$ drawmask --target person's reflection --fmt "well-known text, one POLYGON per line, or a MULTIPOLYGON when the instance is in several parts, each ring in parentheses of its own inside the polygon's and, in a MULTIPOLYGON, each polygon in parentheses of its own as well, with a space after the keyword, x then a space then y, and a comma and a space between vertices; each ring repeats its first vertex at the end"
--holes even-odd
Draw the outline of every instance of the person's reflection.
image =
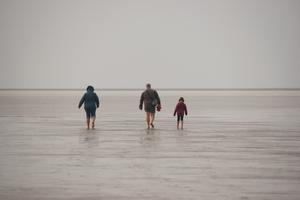
POLYGON ((146 130, 141 132, 141 141, 140 139, 141 144, 142 144, 146 146, 156 146, 159 142, 160 141, 159 132, 158 130, 146 130))
POLYGON ((79 143, 84 144, 86 144, 88 148, 92 148, 98 146, 99 144, 99 136, 96 131, 89 132, 91 131, 86 131, 79 134, 79 143))

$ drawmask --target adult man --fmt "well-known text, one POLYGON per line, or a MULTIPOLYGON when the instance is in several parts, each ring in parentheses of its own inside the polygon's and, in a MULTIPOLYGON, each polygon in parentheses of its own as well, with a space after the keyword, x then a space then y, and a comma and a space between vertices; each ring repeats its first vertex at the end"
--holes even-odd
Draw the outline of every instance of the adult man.
POLYGON ((146 84, 146 90, 141 94, 139 108, 141 111, 144 103, 144 109, 146 113, 146 116, 147 128, 150 129, 150 125, 153 129, 154 128, 153 121, 154 123, 156 107, 160 109, 161 105, 160 99, 158 94, 156 90, 151 89, 151 84, 147 83, 149 84, 146 84))

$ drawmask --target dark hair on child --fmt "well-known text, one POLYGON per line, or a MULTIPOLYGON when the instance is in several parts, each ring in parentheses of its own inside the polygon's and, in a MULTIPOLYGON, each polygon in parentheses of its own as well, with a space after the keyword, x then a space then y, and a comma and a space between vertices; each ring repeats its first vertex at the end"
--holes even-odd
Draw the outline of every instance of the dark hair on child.
POLYGON ((94 91, 94 87, 90 85, 89 85, 86 90, 88 91, 92 91, 93 92, 94 91))
POLYGON ((182 97, 180 97, 179 100, 180 101, 184 102, 184 98, 182 97))

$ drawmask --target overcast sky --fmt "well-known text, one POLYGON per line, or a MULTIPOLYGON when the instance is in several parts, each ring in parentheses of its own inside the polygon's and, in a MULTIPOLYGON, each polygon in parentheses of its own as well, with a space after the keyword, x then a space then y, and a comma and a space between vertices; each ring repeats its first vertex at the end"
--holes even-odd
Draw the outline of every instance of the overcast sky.
POLYGON ((143 88, 146 82, 151 82, 154 88, 300 88, 300 0, 134 0, 68 0, 0 0, 0 88, 82 88, 89 84, 93 85, 98 88, 143 88))

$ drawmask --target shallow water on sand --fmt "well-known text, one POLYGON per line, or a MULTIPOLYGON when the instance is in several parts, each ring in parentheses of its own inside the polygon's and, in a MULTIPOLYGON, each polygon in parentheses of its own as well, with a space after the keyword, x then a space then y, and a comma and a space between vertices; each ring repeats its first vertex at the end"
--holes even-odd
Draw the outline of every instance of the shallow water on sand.
POLYGON ((298 200, 300 196, 300 94, 272 93, 263 92, 257 93, 225 94, 216 92, 212 94, 194 91, 190 92, 174 91, 160 93, 162 102, 162 111, 158 113, 154 130, 145 130, 144 112, 138 110, 140 91, 121 92, 115 91, 101 93, 101 106, 97 113, 96 130, 85 130, 84 110, 78 110, 77 105, 82 93, 75 91, 53 91, 49 92, 35 91, 1 91, 0 99, 0 199, 11 200, 20 199, 24 200, 45 199, 196 199, 214 200, 219 199, 235 200, 258 199, 280 200, 285 199, 298 200), (189 114, 185 119, 185 130, 176 130, 176 119, 171 115, 180 95, 184 95, 188 108, 189 114))

